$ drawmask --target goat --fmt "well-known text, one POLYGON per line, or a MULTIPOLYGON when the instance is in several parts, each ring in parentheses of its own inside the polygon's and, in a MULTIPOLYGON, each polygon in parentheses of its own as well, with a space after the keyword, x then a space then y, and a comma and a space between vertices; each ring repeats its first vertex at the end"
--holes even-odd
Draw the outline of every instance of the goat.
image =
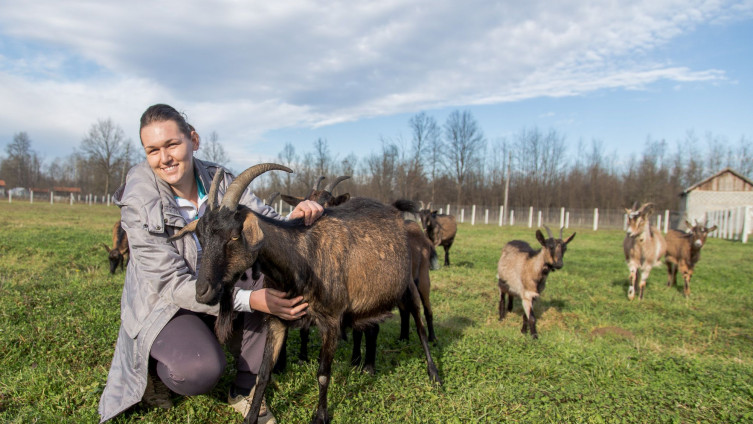
POLYGON ((123 270, 129 259, 129 248, 127 234, 121 226, 120 220, 119 219, 112 228, 112 248, 103 243, 102 244, 103 248, 108 252, 108 256, 110 268, 110 273, 114 274, 118 266, 123 270))
POLYGON ((260 369, 250 411, 244 421, 256 424, 263 395, 269 380, 275 357, 279 352, 288 325, 316 323, 320 330, 322 345, 318 368, 319 402, 312 423, 330 422, 327 410, 327 394, 331 373, 331 367, 342 319, 347 313, 354 328, 364 328, 386 318, 394 306, 401 302, 411 310, 426 358, 429 378, 438 385, 442 383, 430 353, 425 331, 419 316, 420 295, 411 280, 408 248, 401 212, 397 209, 369 199, 354 199, 336 208, 327 208, 319 219, 307 228, 300 219, 287 222, 278 221, 257 214, 238 202, 245 189, 256 177, 270 170, 293 172, 289 168, 275 164, 260 164, 247 169, 228 187, 220 205, 216 205, 217 191, 223 172, 217 172, 210 188, 209 209, 199 220, 191 222, 169 239, 174 240, 191 232, 195 233, 204 249, 196 284, 196 298, 198 302, 221 305, 215 329, 219 339, 224 342, 232 329, 232 286, 249 267, 257 277, 261 272, 270 277, 265 283, 292 296, 302 296, 309 306, 305 317, 293 323, 284 323, 275 316, 267 315, 264 320, 268 330, 263 362, 260 369))
POLYGON ((708 229, 705 224, 702 225, 697 222, 693 227, 687 220, 686 224, 689 229, 688 233, 675 230, 670 230, 666 237, 666 250, 665 261, 667 266, 668 276, 667 286, 669 287, 676 283, 676 279, 678 270, 682 273, 684 281, 684 294, 687 298, 690 294, 690 281, 696 264, 700 259, 701 248, 704 246, 707 235, 717 229, 716 225, 708 229))
POLYGON ((563 241, 561 227, 559 238, 555 239, 548 227, 544 226, 550 238, 545 239, 541 231, 537 230, 535 236, 543 248, 535 251, 527 242, 520 240, 514 240, 507 243, 502 250, 497 269, 497 277, 500 296, 498 308, 500 321, 504 319, 506 312, 512 310, 514 296, 522 300, 524 314, 521 332, 525 335, 529 330, 533 339, 537 339, 536 321, 533 309, 533 303, 542 294, 549 273, 563 268, 563 259, 568 244, 575 238, 576 232, 563 241), (505 294, 509 297, 507 308, 505 310, 505 294))
POLYGON ((272 192, 264 201, 265 205, 272 206, 274 206, 273 203, 277 196, 280 195, 280 192, 272 192))
POLYGON ((420 211, 421 221, 426 234, 435 246, 443 246, 445 254, 444 266, 450 266, 449 254, 449 250, 453 243, 456 235, 457 227, 455 216, 450 215, 438 214, 436 210, 432 211, 427 209, 420 211))
POLYGON ((631 209, 625 208, 628 219, 626 235, 623 241, 623 249, 630 274, 629 278, 628 299, 634 300, 636 289, 639 289, 639 299, 643 300, 644 289, 652 267, 658 265, 666 250, 666 242, 659 230, 650 225, 650 217, 655 206, 651 203, 646 203, 639 208, 636 201, 631 209), (638 283, 640 272, 640 283, 638 283))

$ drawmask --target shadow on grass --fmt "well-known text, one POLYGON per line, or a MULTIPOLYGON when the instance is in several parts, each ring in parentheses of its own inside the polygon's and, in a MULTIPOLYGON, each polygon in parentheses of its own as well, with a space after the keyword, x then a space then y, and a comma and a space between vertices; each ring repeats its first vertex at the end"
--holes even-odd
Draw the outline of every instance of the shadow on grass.
MULTIPOLYGON (((450 267, 466 268, 471 269, 475 268, 475 264, 473 262, 467 261, 460 261, 454 263, 449 266, 450 267)), ((447 267, 445 266, 443 265, 443 267, 447 267)))

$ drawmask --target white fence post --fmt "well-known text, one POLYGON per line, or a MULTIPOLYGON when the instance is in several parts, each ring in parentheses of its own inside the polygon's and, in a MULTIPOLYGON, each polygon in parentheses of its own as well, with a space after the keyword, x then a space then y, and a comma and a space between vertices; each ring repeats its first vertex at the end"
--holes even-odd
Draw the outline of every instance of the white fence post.
POLYGON ((488 226, 489 211, 488 209, 485 209, 485 224, 487 224, 488 226))
POLYGON ((664 219, 664 228, 663 232, 666 234, 668 232, 669 218, 669 209, 665 210, 664 219))
POLYGON ((567 229, 569 229, 569 219, 570 215, 569 212, 566 212, 565 222, 565 226, 563 226, 567 229))
POLYGON ((476 204, 472 205, 472 209, 471 224, 472 226, 475 225, 476 206, 477 205, 474 205, 476 204))
POLYGON ((443 209, 444 208, 440 208, 438 211, 439 216, 440 215, 444 214, 443 209))
POLYGON ((51 189, 50 194, 50 203, 51 205, 54 204, 54 193, 51 189))
POLYGON ((538 212, 537 228, 540 228, 542 225, 542 212, 540 209, 538 212))
POLYGON ((533 208, 531 205, 529 208, 529 212, 528 227, 530 228, 532 227, 533 219, 533 208))
POLYGON ((30 191, 30 203, 34 204, 33 203, 34 197, 34 191, 30 191))
POLYGON ((626 231, 627 229, 628 218, 627 214, 624 214, 623 231, 626 231))
POLYGON ((510 211, 510 226, 513 226, 514 224, 514 211, 512 208, 510 211))
POLYGON ((499 219, 499 226, 502 226, 503 224, 504 210, 504 206, 500 206, 499 219))
POLYGON ((560 224, 559 228, 563 228, 564 226, 565 212, 565 208, 563 207, 561 207, 560 216, 560 224))
POLYGON ((750 226, 751 222, 750 222, 753 217, 750 212, 753 212, 752 208, 749 206, 744 206, 743 226, 742 239, 742 243, 747 243, 748 239, 748 234, 751 230, 750 226))
POLYGON ((657 225, 656 227, 659 231, 662 227, 662 219, 661 215, 657 215, 657 225))
POLYGON ((74 203, 74 197, 73 193, 70 193, 70 205, 72 206, 74 203))
POLYGON ((8 194, 8 203, 12 203, 12 193, 9 189, 8 194))
POLYGON ((464 209, 465 208, 461 209, 461 223, 464 223, 464 209))
POLYGON ((598 208, 594 208, 593 228, 593 231, 597 231, 598 229, 598 223, 599 217, 598 212, 598 208))
POLYGON ((448 215, 452 214, 450 212, 451 210, 449 202, 447 205, 447 209, 445 210, 447 210, 446 214, 448 215))

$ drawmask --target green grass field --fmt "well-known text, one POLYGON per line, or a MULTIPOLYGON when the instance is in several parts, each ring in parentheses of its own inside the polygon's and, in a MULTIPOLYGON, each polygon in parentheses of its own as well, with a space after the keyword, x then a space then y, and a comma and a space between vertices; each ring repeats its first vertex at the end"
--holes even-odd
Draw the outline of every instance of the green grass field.
MULTIPOLYGON (((642 302, 626 300, 627 269, 621 252, 622 231, 594 231, 580 228, 565 257, 565 268, 550 275, 547 289, 536 307, 540 340, 534 341, 520 333, 522 310, 519 301, 503 323, 497 320, 496 264, 503 243, 516 238, 536 243, 531 229, 463 224, 451 253, 452 266, 432 272, 432 299, 439 342, 431 350, 445 385, 438 389, 431 386, 415 331, 409 344, 398 342, 399 324, 398 314, 383 325, 379 338, 376 377, 368 376, 349 366, 350 345, 339 344, 328 401, 335 423, 363 423, 638 422, 753 422, 753 245, 712 239, 705 248, 692 283, 692 296, 685 300, 681 287, 666 287, 666 267, 654 268, 642 302)), ((100 244, 110 242, 110 228, 120 214, 117 207, 0 202, 0 422, 21 423, 98 422, 97 405, 106 379, 119 325, 119 304, 124 274, 109 275, 106 255, 100 244)), ((218 387, 210 394, 191 398, 175 397, 176 407, 168 411, 135 408, 112 421, 117 423, 150 422, 232 423, 242 420, 224 401, 233 373, 232 365, 218 387)), ((286 373, 276 377, 266 396, 280 423, 301 423, 309 420, 317 404, 316 360, 303 364, 290 363, 286 373)), ((293 332, 290 357, 297 355, 297 334, 293 332)), ((314 336, 313 357, 320 343, 314 336)))

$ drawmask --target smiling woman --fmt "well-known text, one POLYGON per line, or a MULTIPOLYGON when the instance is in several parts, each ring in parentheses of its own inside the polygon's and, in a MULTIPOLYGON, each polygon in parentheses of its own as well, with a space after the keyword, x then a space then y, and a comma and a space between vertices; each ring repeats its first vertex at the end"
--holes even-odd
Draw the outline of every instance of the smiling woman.
MULTIPOLYGON (((121 303, 121 325, 107 384, 100 400, 99 411, 102 421, 112 418, 140 401, 147 406, 172 407, 171 392, 189 396, 206 393, 218 383, 226 365, 225 357, 219 339, 210 331, 220 308, 199 303, 196 299, 196 283, 202 248, 195 237, 169 242, 168 237, 202 215, 207 208, 207 187, 216 173, 222 173, 228 182, 217 188, 217 197, 221 199, 233 176, 216 164, 201 161, 193 156, 199 147, 200 138, 181 113, 168 105, 158 104, 148 108, 141 117, 140 136, 147 160, 130 169, 125 185, 117 190, 114 198, 121 210, 121 223, 128 236, 131 259, 127 268, 121 303)), ((238 312, 236 329, 240 329, 241 345, 236 355, 237 374, 228 394, 228 402, 241 414, 246 415, 262 358, 266 337, 262 323, 265 312, 286 319, 296 319, 306 314, 307 304, 299 297, 288 299, 283 292, 264 288, 263 277, 255 281, 243 274, 226 306, 238 312)), ((257 214, 279 220, 301 218, 308 226, 321 215, 323 208, 315 202, 302 203, 285 218, 245 189, 239 201, 257 214)), ((272 413, 260 414, 260 423, 275 422, 272 413)))

